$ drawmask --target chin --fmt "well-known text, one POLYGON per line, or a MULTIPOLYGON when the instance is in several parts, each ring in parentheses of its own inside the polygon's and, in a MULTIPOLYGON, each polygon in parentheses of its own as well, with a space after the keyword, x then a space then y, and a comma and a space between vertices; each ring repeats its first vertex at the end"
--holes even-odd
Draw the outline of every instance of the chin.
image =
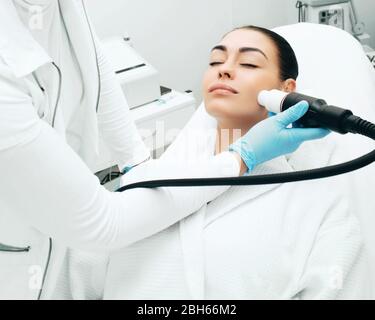
POLYGON ((207 113, 216 118, 229 118, 233 116, 234 106, 223 99, 214 99, 216 100, 205 101, 205 106, 207 113))

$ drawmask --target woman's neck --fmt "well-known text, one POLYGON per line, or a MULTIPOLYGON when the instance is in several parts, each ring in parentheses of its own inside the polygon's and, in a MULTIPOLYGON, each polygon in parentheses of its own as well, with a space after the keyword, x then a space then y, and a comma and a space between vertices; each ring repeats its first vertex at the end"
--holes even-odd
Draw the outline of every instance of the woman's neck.
POLYGON ((215 150, 215 154, 218 154, 224 151, 228 150, 228 148, 232 143, 240 138, 245 134, 249 131, 248 130, 253 126, 245 125, 237 125, 228 123, 218 122, 216 138, 215 150))

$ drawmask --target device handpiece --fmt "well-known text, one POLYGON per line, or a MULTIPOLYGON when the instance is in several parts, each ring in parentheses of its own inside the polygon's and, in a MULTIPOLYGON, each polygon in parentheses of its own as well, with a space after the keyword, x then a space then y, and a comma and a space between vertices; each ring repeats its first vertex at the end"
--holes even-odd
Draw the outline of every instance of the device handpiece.
POLYGON ((274 89, 269 91, 265 90, 261 91, 258 96, 258 103, 270 111, 276 113, 282 112, 301 101, 307 101, 310 107, 306 113, 297 123, 303 127, 315 128, 320 127, 332 130, 341 134, 345 134, 349 132, 362 134, 375 139, 375 129, 373 124, 362 119, 354 115, 350 110, 330 105, 328 105, 326 101, 322 99, 309 96, 295 92, 285 92, 274 89))

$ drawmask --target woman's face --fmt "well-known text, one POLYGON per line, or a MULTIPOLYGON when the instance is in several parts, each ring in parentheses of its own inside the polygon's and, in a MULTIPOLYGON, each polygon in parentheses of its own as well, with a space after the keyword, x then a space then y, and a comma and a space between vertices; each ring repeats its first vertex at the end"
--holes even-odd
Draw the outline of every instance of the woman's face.
POLYGON ((267 113, 266 109, 260 106, 257 101, 258 94, 261 90, 282 89, 283 82, 279 80, 279 69, 277 53, 277 49, 271 40, 261 33, 256 31, 242 29, 231 32, 224 37, 218 46, 214 47, 210 55, 210 65, 204 75, 203 82, 203 89, 205 105, 207 112, 219 120, 236 123, 239 126, 243 126, 247 123, 253 125, 267 117, 267 113))

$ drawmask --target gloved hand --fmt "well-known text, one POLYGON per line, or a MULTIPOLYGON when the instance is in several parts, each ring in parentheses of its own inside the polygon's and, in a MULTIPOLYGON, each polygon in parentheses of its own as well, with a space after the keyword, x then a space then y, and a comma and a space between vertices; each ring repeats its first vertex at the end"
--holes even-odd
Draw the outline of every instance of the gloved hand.
POLYGON ((228 147, 230 151, 234 151, 239 154, 246 165, 249 171, 253 170, 255 166, 282 155, 294 152, 304 141, 323 138, 330 133, 330 130, 319 128, 286 128, 291 124, 301 118, 307 111, 309 106, 306 101, 303 101, 276 115, 271 114, 270 117, 258 123, 253 127, 243 136, 228 147))

